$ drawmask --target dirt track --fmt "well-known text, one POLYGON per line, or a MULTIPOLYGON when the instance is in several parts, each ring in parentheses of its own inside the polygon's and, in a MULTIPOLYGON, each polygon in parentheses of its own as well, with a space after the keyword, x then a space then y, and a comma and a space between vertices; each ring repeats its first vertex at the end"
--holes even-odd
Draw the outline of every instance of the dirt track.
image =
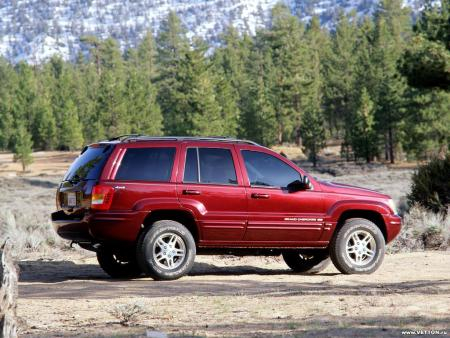
POLYGON ((282 262, 274 258, 235 258, 199 257, 191 275, 172 282, 155 282, 148 278, 114 281, 108 278, 97 266, 93 257, 78 258, 73 261, 22 261, 21 266, 19 316, 23 319, 22 334, 33 336, 127 336, 131 335, 145 336, 146 330, 158 330, 173 336, 293 336, 334 337, 401 336, 401 330, 446 330, 450 335, 450 252, 426 252, 388 255, 379 271, 369 276, 353 275, 347 276, 340 274, 331 266, 319 275, 297 275, 290 272, 282 262), (148 312, 133 327, 122 327, 109 311, 115 304, 140 301, 148 312))

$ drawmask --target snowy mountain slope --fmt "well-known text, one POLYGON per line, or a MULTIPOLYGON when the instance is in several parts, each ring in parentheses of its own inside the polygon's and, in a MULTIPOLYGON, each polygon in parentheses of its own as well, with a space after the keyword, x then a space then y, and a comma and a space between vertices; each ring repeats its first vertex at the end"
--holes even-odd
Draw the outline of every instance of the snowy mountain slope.
MULTIPOLYGON (((94 35, 101 38, 114 37, 120 42, 122 48, 136 45, 148 30, 156 32, 161 21, 166 17, 169 10, 175 10, 188 28, 190 36, 198 35, 214 43, 222 31, 231 24, 241 30, 254 33, 257 28, 266 25, 270 16, 270 10, 280 0, 109 0, 0 0, 0 54, 13 62, 24 60, 33 63, 39 63, 58 53, 66 59, 73 59, 82 47, 78 38, 85 35, 94 35)), ((356 10, 359 15, 371 13, 377 5, 377 1, 365 0, 284 0, 294 13, 306 21, 313 15, 319 15, 323 24, 331 27, 339 9, 346 11, 356 10)), ((418 10, 424 0, 405 0, 405 5, 409 5, 414 11, 418 10)))

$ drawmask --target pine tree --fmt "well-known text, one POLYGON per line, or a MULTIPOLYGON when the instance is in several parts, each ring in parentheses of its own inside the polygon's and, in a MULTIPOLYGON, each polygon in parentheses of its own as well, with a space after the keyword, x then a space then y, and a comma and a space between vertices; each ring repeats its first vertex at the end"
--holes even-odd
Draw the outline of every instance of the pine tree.
POLYGON ((251 52, 248 77, 250 77, 248 92, 248 102, 243 112, 242 119, 242 123, 244 127, 245 134, 243 136, 264 145, 269 146, 277 143, 277 129, 273 127, 277 125, 277 121, 275 111, 273 104, 271 88, 272 88, 271 80, 273 79, 273 69, 272 58, 268 50, 264 53, 257 49, 251 52))
POLYGON ((51 89, 52 91, 52 100, 53 114, 55 118, 57 127, 57 149, 67 150, 80 149, 83 143, 82 126, 79 120, 78 111, 74 101, 74 76, 75 72, 72 65, 66 63, 60 58, 55 57, 50 60, 49 71, 52 75, 54 84, 51 89))
POLYGON ((65 111, 63 115, 63 119, 61 123, 60 130, 60 134, 59 138, 60 148, 64 150, 75 150, 79 149, 83 146, 83 142, 82 127, 80 123, 75 105, 71 99, 67 99, 65 103, 65 111))
POLYGON ((305 39, 309 47, 307 52, 309 64, 304 70, 305 76, 304 87, 302 90, 302 104, 304 111, 302 128, 300 130, 303 137, 303 142, 304 148, 308 154, 309 158, 315 167, 317 163, 319 151, 325 146, 325 133, 322 106, 322 77, 321 50, 324 39, 320 26, 318 18, 314 17, 311 21, 306 32, 305 39))
POLYGON ((324 63, 324 72, 326 85, 324 87, 324 101, 326 118, 331 134, 336 137, 344 137, 344 148, 348 142, 348 127, 354 103, 356 83, 355 74, 357 41, 357 29, 355 13, 353 12, 347 15, 340 11, 337 23, 336 29, 332 37, 331 47, 324 63))
POLYGON ((185 62, 186 54, 189 48, 189 43, 186 35, 187 31, 176 14, 170 11, 167 20, 162 22, 157 39, 157 59, 160 71, 157 82, 159 88, 158 93, 158 100, 164 119, 164 130, 166 134, 179 135, 185 135, 191 127, 184 125, 186 112, 185 110, 187 104, 185 90, 180 79, 180 73, 183 62, 185 62))
POLYGON ((36 144, 39 149, 46 150, 51 150, 55 148, 57 143, 56 139, 57 135, 56 125, 56 121, 53 115, 51 104, 51 100, 48 96, 48 94, 42 93, 39 97, 37 101, 37 105, 35 130, 36 136, 35 135, 36 144))
POLYGON ((224 129, 224 122, 221 117, 221 111, 215 95, 215 86, 208 61, 205 57, 207 47, 202 41, 197 40, 191 50, 187 52, 185 60, 182 64, 182 68, 180 72, 180 78, 184 89, 185 109, 184 121, 188 135, 202 136, 200 135, 214 136, 223 135, 224 129))
POLYGON ((364 158, 369 164, 377 153, 377 135, 374 127, 374 105, 370 98, 369 93, 365 87, 361 91, 358 104, 352 120, 350 139, 352 148, 355 156, 355 160, 358 158, 364 158))
POLYGON ((405 149, 411 156, 411 158, 428 160, 434 157, 439 157, 444 158, 448 150, 450 143, 450 93, 447 91, 431 89, 427 90, 412 88, 408 91, 409 99, 407 108, 408 114, 402 122, 400 126, 403 133, 403 140, 405 144, 405 149))
POLYGON ((397 133, 398 125, 405 113, 405 99, 406 81, 401 76, 398 70, 398 64, 404 47, 411 30, 410 17, 406 9, 402 8, 402 2, 399 0, 382 0, 375 15, 374 64, 376 68, 376 85, 374 98, 376 110, 375 113, 377 131, 385 136, 385 159, 393 163, 395 162, 395 154, 397 147, 400 143, 397 133))
POLYGON ((125 85, 126 79, 124 62, 120 50, 116 41, 110 38, 106 40, 101 44, 100 49, 101 74, 99 80, 99 84, 96 109, 98 118, 97 122, 99 137, 111 137, 129 133, 130 131, 129 118, 127 108, 127 103, 125 99, 125 85))
POLYGON ((0 79, 3 79, 0 82, 0 149, 4 150, 10 147, 14 131, 14 118, 13 114, 15 85, 17 85, 17 77, 12 66, 7 61, 0 57, 0 79))
POLYGON ((98 114, 97 109, 98 92, 100 77, 96 69, 96 65, 90 57, 86 59, 83 55, 79 55, 73 75, 73 99, 77 108, 80 122, 83 127, 83 137, 86 141, 86 143, 91 143, 105 137, 103 126, 98 114), (102 128, 99 130, 99 125, 102 128))
POLYGON ((23 124, 19 124, 16 130, 14 149, 14 161, 20 161, 22 166, 22 170, 25 171, 29 165, 33 162, 32 150, 33 144, 31 137, 31 135, 23 124))
POLYGON ((267 32, 263 32, 260 39, 261 48, 268 48, 271 50, 274 68, 273 89, 273 93, 272 97, 277 121, 277 137, 278 143, 281 143, 285 137, 292 141, 293 130, 300 128, 298 124, 293 122, 301 120, 301 105, 300 101, 303 72, 305 68, 305 46, 302 40, 304 32, 304 28, 300 21, 290 13, 289 7, 279 4, 272 9, 272 24, 270 28, 267 32))
POLYGON ((222 122, 222 136, 237 137, 238 133, 238 127, 239 123, 240 111, 238 107, 238 96, 237 91, 233 88, 231 83, 229 79, 223 74, 218 70, 217 72, 218 74, 212 79, 215 83, 215 90, 217 103, 220 108, 220 118, 222 122))
MULTIPOLYGON (((161 111, 156 99, 156 88, 152 82, 154 67, 150 65, 153 61, 148 58, 152 58, 151 54, 138 53, 131 49, 128 56, 126 95, 128 115, 130 118, 131 133, 154 135, 162 135, 163 121, 161 111)), ((144 46, 140 46, 140 51, 144 46)), ((149 43, 147 41, 143 43, 149 43)))

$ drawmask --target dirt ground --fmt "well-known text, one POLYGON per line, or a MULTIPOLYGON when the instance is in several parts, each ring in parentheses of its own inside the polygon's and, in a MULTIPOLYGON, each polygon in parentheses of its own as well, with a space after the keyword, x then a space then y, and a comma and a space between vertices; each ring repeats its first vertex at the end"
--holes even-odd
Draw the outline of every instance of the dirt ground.
POLYGON ((450 252, 422 252, 416 253, 388 255, 380 269, 372 275, 341 275, 332 265, 318 275, 304 275, 291 273, 279 258, 249 257, 242 258, 203 256, 197 257, 196 264, 190 275, 176 281, 158 282, 145 278, 130 280, 113 280, 108 278, 96 264, 93 257, 75 257, 71 260, 34 260, 21 262, 18 315, 22 318, 21 335, 25 337, 92 336, 145 336, 147 330, 164 332, 171 337, 288 337, 292 336, 319 337, 385 337, 402 336, 403 330, 445 330, 450 335, 450 252), (132 327, 123 327, 110 312, 115 305, 138 302, 147 310, 132 327))
POLYGON ((34 161, 29 167, 26 172, 22 172, 21 163, 12 161, 14 157, 12 153, 0 152, 0 177, 30 176, 51 175, 58 175, 62 176, 73 161, 79 154, 79 151, 69 151, 65 152, 59 151, 41 151, 32 153, 34 161))

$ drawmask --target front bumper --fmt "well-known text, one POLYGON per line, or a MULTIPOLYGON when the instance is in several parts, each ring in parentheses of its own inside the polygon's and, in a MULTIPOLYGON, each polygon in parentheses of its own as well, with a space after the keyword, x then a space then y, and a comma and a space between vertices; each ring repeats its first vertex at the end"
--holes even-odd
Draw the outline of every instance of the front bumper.
POLYGON ((387 238, 386 242, 388 243, 390 242, 400 233, 402 224, 402 219, 400 216, 396 215, 388 215, 384 216, 384 218, 385 223, 387 232, 387 238))

